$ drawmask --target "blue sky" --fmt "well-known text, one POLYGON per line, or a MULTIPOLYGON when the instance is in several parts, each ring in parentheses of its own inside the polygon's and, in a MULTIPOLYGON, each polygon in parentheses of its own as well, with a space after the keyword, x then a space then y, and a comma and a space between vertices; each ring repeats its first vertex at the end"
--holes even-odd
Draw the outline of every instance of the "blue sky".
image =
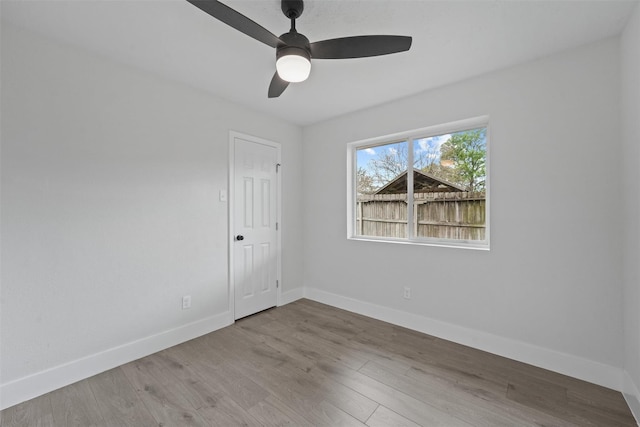
MULTIPOLYGON (((418 139, 414 140, 414 159, 425 154, 438 163, 440 159, 440 146, 452 136, 449 134, 418 139)), ((388 144, 379 146, 361 149, 357 149, 357 168, 363 167, 369 170, 369 161, 378 159, 382 156, 387 153, 396 151, 402 148, 408 142, 400 142, 398 143, 388 144)))

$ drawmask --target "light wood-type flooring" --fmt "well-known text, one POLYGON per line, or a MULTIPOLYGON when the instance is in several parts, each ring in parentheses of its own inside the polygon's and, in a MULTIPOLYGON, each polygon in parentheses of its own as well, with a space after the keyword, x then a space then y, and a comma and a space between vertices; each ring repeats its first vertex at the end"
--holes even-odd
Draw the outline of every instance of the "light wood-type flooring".
POLYGON ((259 426, 514 426, 637 426, 620 393, 578 380, 311 301, 301 300, 237 321, 234 325, 119 367, 7 409, 1 413, 1 426, 259 426))

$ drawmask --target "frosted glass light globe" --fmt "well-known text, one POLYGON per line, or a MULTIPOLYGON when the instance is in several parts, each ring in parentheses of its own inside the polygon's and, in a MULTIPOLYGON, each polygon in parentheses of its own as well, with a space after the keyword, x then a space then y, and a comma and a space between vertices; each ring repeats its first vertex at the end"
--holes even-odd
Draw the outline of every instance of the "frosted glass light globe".
POLYGON ((290 54, 279 57, 276 62, 276 69, 279 76, 282 79, 289 82, 301 82, 307 79, 310 73, 311 64, 308 58, 295 54, 290 54))

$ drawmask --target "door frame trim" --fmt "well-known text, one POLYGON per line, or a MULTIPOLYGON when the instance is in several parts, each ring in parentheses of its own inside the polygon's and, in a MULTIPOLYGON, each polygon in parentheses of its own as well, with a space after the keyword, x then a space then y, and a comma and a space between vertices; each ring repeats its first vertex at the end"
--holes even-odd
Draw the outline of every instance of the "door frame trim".
MULTIPOLYGON (((239 138, 253 143, 265 145, 275 148, 277 153, 277 163, 281 165, 281 144, 277 142, 231 130, 229 132, 229 157, 227 199, 228 207, 227 211, 228 223, 228 275, 229 281, 227 286, 229 310, 231 317, 235 321, 235 286, 234 263, 234 207, 235 197, 234 193, 235 185, 235 139, 239 138)), ((282 206, 282 189, 281 168, 278 168, 276 175, 276 222, 279 224, 276 232, 276 255, 277 259, 276 274, 276 280, 279 282, 276 290, 276 307, 281 305, 282 274, 281 255, 281 240, 282 220, 281 216, 282 206)))

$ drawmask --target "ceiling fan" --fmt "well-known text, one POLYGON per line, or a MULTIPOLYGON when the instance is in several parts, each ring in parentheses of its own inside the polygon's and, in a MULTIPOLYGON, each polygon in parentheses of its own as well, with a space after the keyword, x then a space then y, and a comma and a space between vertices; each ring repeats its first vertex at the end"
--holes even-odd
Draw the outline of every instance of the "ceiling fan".
POLYGON ((413 38, 406 36, 382 35, 355 36, 332 39, 310 43, 308 38, 296 31, 295 20, 301 16, 304 8, 303 0, 281 0, 281 8, 284 14, 291 22, 291 29, 286 33, 278 37, 255 22, 219 1, 211 0, 186 0, 190 3, 217 19, 251 37, 276 49, 276 72, 271 81, 268 92, 268 98, 274 98, 280 96, 290 83, 305 81, 309 75, 311 67, 311 59, 342 59, 367 57, 390 54, 409 50, 413 38))

